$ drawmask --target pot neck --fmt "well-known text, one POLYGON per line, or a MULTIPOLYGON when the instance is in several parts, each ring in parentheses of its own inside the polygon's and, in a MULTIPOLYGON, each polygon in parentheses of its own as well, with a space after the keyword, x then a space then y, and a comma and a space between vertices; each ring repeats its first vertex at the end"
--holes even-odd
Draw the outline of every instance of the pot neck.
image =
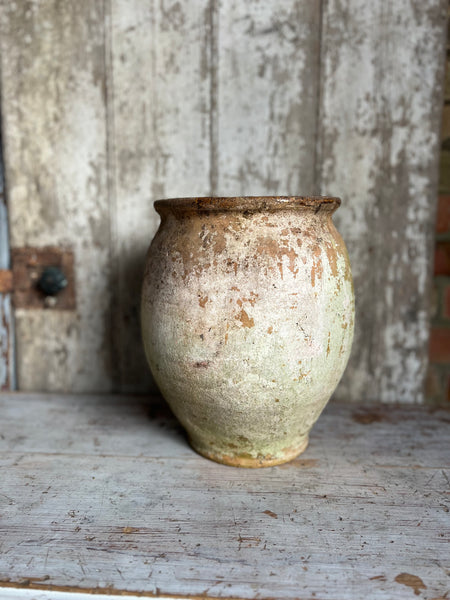
POLYGON ((247 215, 256 213, 299 210, 315 213, 332 213, 341 205, 341 200, 336 197, 314 196, 245 196, 241 197, 204 197, 178 198, 158 200, 154 203, 155 209, 161 216, 171 213, 191 215, 198 213, 221 213, 226 212, 243 213, 247 215))

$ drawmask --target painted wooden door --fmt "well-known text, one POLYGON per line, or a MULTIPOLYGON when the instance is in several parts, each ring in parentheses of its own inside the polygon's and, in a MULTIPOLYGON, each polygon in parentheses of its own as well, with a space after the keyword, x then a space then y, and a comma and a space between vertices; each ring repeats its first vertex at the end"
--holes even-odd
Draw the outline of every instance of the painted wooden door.
POLYGON ((353 400, 421 402, 428 341, 429 280, 437 169, 439 120, 443 77, 446 3, 442 0, 406 0, 371 3, 364 0, 188 0, 81 0, 63 3, 52 0, 19 0, 1 3, 1 93, 5 164, 12 248, 57 246, 74 252, 77 308, 68 310, 15 308, 18 387, 25 390, 96 391, 116 390, 147 391, 152 385, 141 348, 138 317, 139 291, 144 255, 158 224, 151 202, 160 197, 195 195, 334 194, 344 199, 335 219, 347 243, 353 266, 357 304, 357 326, 353 355, 337 394, 353 400))

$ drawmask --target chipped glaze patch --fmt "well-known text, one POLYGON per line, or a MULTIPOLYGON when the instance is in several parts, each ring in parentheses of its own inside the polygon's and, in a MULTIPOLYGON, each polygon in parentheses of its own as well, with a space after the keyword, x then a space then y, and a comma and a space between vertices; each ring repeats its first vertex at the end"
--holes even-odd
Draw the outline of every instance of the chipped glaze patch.
POLYGON ((162 222, 149 250, 142 297, 142 324, 145 349, 153 375, 173 411, 188 432, 192 445, 202 454, 220 462, 241 466, 268 466, 292 459, 305 449, 309 432, 334 390, 346 366, 353 338, 354 300, 350 267, 344 243, 332 223, 331 216, 337 205, 324 204, 317 198, 309 205, 300 205, 291 198, 280 207, 249 211, 232 209, 226 204, 221 211, 178 207, 172 211, 168 200, 161 209, 162 222))

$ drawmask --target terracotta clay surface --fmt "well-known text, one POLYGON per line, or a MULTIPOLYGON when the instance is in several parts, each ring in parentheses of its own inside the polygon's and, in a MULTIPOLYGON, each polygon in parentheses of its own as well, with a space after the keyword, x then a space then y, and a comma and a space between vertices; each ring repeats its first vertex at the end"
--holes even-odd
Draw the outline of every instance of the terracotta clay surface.
POLYGON ((290 460, 306 449, 309 432, 337 385, 348 360, 353 335, 354 301, 350 267, 345 246, 330 218, 340 203, 340 199, 320 197, 238 197, 234 198, 194 198, 157 201, 154 206, 161 216, 161 225, 149 249, 142 296, 142 321, 144 345, 153 375, 164 396, 187 431, 192 445, 200 453, 219 462, 244 467, 270 466, 290 460))

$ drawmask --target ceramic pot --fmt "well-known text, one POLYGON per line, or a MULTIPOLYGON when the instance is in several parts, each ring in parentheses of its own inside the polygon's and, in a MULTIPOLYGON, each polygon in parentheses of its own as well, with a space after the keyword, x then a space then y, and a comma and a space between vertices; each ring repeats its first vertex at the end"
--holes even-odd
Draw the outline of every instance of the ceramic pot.
POLYGON ((201 454, 218 462, 243 467, 262 467, 288 462, 306 449, 309 432, 338 384, 348 360, 353 336, 354 300, 351 272, 346 248, 332 221, 332 214, 340 204, 340 199, 329 197, 235 197, 231 198, 187 198, 156 201, 155 207, 162 221, 149 249, 144 279, 141 310, 143 338, 147 358, 156 382, 175 415, 187 431, 191 445, 201 454))

